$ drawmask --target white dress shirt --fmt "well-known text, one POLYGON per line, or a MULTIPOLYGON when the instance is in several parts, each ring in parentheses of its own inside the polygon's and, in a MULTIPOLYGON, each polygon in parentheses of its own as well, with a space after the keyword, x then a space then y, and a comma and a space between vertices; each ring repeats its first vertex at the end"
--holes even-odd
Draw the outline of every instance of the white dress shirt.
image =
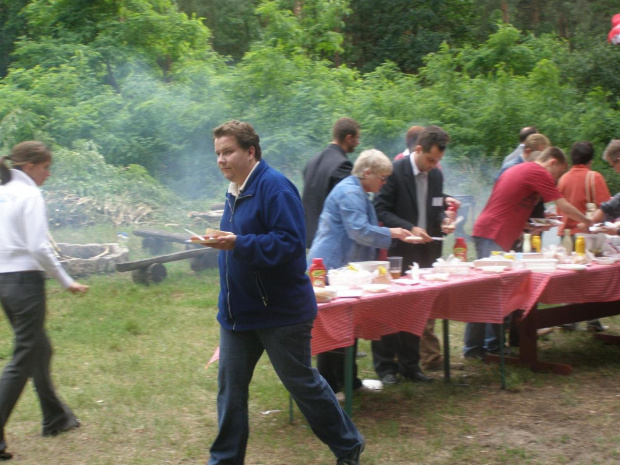
POLYGON ((64 288, 69 287, 74 281, 64 270, 52 251, 48 239, 47 217, 43 195, 32 179, 26 174, 19 170, 11 169, 11 181, 4 185, 0 185, 0 273, 28 271, 45 271, 48 275, 57 279, 64 288))

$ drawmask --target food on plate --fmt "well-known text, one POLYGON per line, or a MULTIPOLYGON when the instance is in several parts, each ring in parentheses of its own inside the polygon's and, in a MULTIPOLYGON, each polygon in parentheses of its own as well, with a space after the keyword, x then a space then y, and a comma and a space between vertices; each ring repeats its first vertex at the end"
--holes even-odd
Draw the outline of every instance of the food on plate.
POLYGON ((337 292, 333 289, 328 286, 324 287, 313 287, 317 302, 320 303, 325 303, 329 302, 337 296, 337 292))
POLYGON ((563 223, 559 220, 554 218, 530 218, 530 221, 532 225, 537 226, 556 226, 561 224, 563 223))
POLYGON ((218 238, 223 236, 227 236, 233 233, 225 231, 223 231, 211 228, 207 228, 205 234, 205 238, 218 238))
POLYGON ((391 284, 392 280, 390 275, 387 270, 384 266, 378 266, 376 271, 373 274, 373 280, 372 282, 376 284, 391 284))
POLYGON ((574 264, 586 264, 590 262, 589 258, 584 254, 580 254, 574 253, 571 257, 571 263, 574 264))

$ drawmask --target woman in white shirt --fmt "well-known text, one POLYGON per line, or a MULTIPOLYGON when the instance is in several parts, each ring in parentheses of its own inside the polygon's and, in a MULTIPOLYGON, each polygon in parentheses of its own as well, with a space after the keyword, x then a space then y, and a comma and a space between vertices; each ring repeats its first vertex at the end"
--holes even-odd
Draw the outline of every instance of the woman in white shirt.
POLYGON ((80 423, 73 413, 57 396, 51 381, 50 368, 52 349, 44 327, 46 304, 44 281, 45 272, 59 281, 64 288, 73 293, 85 293, 89 287, 78 283, 65 272, 49 247, 47 235, 47 218, 43 196, 39 188, 50 175, 51 152, 44 144, 34 141, 27 141, 16 145, 9 156, 0 158, 0 303, 14 331, 15 339, 13 358, 5 367, 0 378, 0 460, 9 460, 13 455, 6 451, 4 428, 13 409, 19 398, 28 379, 32 378, 43 412, 42 435, 53 436, 77 427, 80 423))

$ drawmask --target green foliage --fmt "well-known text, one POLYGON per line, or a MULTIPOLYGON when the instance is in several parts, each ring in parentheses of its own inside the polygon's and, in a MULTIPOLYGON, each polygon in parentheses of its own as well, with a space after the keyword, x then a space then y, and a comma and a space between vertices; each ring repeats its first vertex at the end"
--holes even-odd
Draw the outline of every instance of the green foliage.
POLYGON ((54 226, 61 226, 81 224, 91 224, 103 221, 110 221, 116 225, 131 224, 157 217, 160 209, 173 206, 178 199, 151 177, 142 166, 132 165, 125 168, 118 168, 106 163, 93 144, 85 142, 77 142, 73 150, 61 149, 54 151, 53 175, 45 186, 50 223, 54 226))
MULTIPOLYGON (((460 193, 477 192, 482 186, 476 171, 495 171, 500 160, 515 147, 519 128, 533 124, 565 151, 577 140, 591 140, 600 151, 618 132, 616 78, 602 64, 610 61, 612 71, 618 50, 608 46, 594 47, 590 56, 584 47, 573 51, 568 41, 552 35, 535 36, 508 25, 495 24, 495 32, 479 45, 467 44, 476 16, 471 3, 465 2, 463 12, 457 15, 457 1, 397 3, 390 9, 371 8, 368 2, 265 0, 254 10, 250 1, 231 2, 230 8, 250 9, 262 26, 260 40, 253 43, 235 64, 211 51, 208 40, 215 40, 200 20, 178 12, 170 1, 123 0, 90 2, 88 8, 78 0, 49 1, 33 0, 24 11, 28 32, 17 42, 11 71, 0 83, 0 150, 5 152, 19 140, 35 138, 67 148, 80 140, 91 140, 106 163, 117 167, 139 165, 157 180, 185 198, 221 200, 226 184, 216 165, 212 145, 211 129, 231 117, 251 121, 261 136, 266 160, 300 184, 303 165, 330 141, 332 124, 339 116, 352 116, 363 125, 360 149, 376 147, 391 156, 403 150, 404 133, 411 124, 440 124, 451 134, 447 174, 460 193), (407 30, 411 59, 422 59, 412 41, 445 41, 432 45, 416 75, 402 73, 402 61, 379 60, 367 73, 336 63, 347 54, 342 42, 364 10, 373 18, 364 27, 395 27, 394 34, 407 30), (451 27, 457 23, 464 29, 458 39, 451 27), (396 12, 409 21, 389 22, 396 12), (578 67, 590 73, 575 73, 578 67)), ((363 44, 372 40, 371 30, 363 44)))

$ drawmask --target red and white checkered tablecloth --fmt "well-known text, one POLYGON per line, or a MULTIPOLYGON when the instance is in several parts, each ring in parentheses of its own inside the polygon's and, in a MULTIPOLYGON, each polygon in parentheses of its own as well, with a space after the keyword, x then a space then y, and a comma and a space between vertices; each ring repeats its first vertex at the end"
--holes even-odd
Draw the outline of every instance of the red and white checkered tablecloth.
POLYGON ((526 270, 511 271, 498 274, 485 274, 477 270, 466 276, 451 276, 447 282, 428 281, 422 278, 420 285, 393 285, 387 293, 367 294, 357 299, 337 299, 329 303, 320 305, 313 333, 312 352, 317 353, 351 345, 355 338, 378 339, 384 335, 404 330, 421 336, 428 318, 444 318, 458 321, 487 322, 500 323, 506 315, 517 309, 525 307, 531 299, 531 272, 526 270))
POLYGON ((531 270, 512 270, 497 274, 485 274, 476 270, 470 276, 452 277, 449 285, 444 287, 440 295, 434 302, 430 317, 466 322, 477 322, 502 323, 505 316, 518 309, 524 308, 532 298, 531 270))
POLYGON ((578 271, 565 271, 559 270, 551 274, 543 273, 532 273, 532 282, 544 282, 544 288, 536 300, 546 304, 605 302, 620 300, 620 262, 612 265, 590 265, 586 270, 578 271))

